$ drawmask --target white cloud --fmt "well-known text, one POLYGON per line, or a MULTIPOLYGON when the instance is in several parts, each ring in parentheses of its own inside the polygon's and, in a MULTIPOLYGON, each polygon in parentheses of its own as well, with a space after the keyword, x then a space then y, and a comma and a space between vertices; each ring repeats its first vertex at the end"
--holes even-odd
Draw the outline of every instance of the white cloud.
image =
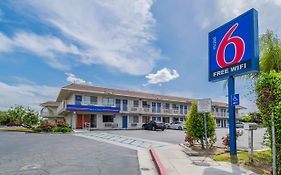
POLYGON ((161 85, 161 83, 169 82, 170 81, 179 77, 179 75, 175 69, 172 70, 167 68, 163 68, 163 69, 157 71, 155 74, 151 73, 145 76, 148 80, 148 81, 144 86, 151 84, 157 84, 161 85))
MULTIPOLYGON (((23 2, 19 2, 21 6, 26 8, 48 24, 50 24, 59 29, 66 38, 79 44, 83 54, 76 60, 83 64, 99 64, 114 68, 120 71, 134 75, 143 75, 149 73, 155 65, 155 61, 161 57, 160 51, 152 43, 155 39, 154 29, 155 25, 155 20, 150 10, 154 0, 112 0, 108 1, 98 0, 94 1, 86 0, 81 1, 75 0, 62 1, 50 0, 43 0, 39 1, 31 0, 27 0, 23 2), (25 5, 26 1, 29 5, 25 5)), ((60 58, 54 57, 57 61, 60 58)))
POLYGON ((29 106, 34 109, 39 111, 42 108, 38 105, 46 101, 55 100, 57 95, 59 91, 58 87, 47 86, 43 85, 31 84, 17 84, 13 85, 7 84, 3 82, 0 82, 0 110, 6 110, 12 106, 17 105, 22 105, 26 107, 29 106))
POLYGON ((257 0, 248 1, 240 0, 231 1, 219 0, 220 1, 216 1, 217 5, 217 10, 214 11, 217 12, 217 19, 221 19, 221 17, 223 18, 225 22, 235 17, 252 8, 258 9, 257 10, 259 14, 259 29, 260 33, 264 33, 267 29, 271 29, 272 30, 281 36, 281 31, 280 27, 281 27, 280 23, 279 23, 275 21, 280 21, 281 11, 281 1, 279 0, 267 0, 263 1, 257 0))
POLYGON ((65 79, 69 82, 77 84, 92 84, 92 82, 87 82, 84 80, 71 73, 64 73, 67 75, 67 79, 65 79))
POLYGON ((58 38, 48 35, 43 36, 32 33, 21 32, 17 32, 14 36, 10 38, 5 35, 1 33, 0 34, 0 52, 9 52, 14 51, 18 49, 22 49, 25 51, 29 51, 47 60, 44 60, 50 65, 55 68, 62 69, 66 69, 70 66, 64 62, 63 62, 58 58, 58 54, 72 54, 79 55, 80 53, 79 49, 74 45, 70 44, 68 45, 58 38))

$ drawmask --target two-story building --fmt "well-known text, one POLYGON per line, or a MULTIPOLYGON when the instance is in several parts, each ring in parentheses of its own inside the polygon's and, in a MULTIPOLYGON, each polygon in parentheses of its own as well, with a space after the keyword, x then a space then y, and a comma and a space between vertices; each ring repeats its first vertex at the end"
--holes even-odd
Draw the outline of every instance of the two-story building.
MULTIPOLYGON (((143 124, 151 120, 161 121, 165 123, 170 123, 174 121, 183 121, 191 106, 193 99, 172 96, 160 95, 150 93, 116 89, 80 84, 72 84, 62 87, 55 102, 50 101, 40 104, 43 108, 41 111, 41 115, 51 121, 65 120, 72 128, 80 129, 85 128, 97 129, 116 128, 132 129, 133 128, 141 128, 143 124)), ((213 113, 218 127, 228 127, 228 119, 227 104, 223 103, 213 102, 213 113)), ((237 111, 237 117, 239 120, 239 115, 238 110, 243 108, 238 106, 237 111)))

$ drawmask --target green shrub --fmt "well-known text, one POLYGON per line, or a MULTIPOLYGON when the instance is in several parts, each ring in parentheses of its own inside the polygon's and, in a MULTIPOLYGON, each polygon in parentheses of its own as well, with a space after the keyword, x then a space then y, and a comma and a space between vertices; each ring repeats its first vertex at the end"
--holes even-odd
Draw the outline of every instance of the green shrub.
POLYGON ((48 120, 44 120, 42 121, 41 121, 39 125, 35 127, 32 128, 33 131, 38 132, 61 132, 65 133, 68 132, 72 132, 72 130, 66 123, 62 122, 58 122, 55 124, 53 124, 47 121, 48 120))
POLYGON ((0 115, 0 125, 6 125, 10 123, 10 120, 7 114, 7 112, 2 112, 1 110, 0 115))
POLYGON ((22 106, 14 106, 16 107, 12 107, 6 112, 1 112, 0 115, 0 124, 7 125, 11 124, 20 126, 23 125, 26 127, 30 127, 38 122, 38 113, 33 110, 30 108, 25 108, 22 106))
MULTIPOLYGON (((192 102, 192 104, 191 109, 186 118, 186 136, 187 134, 186 140, 189 140, 190 144, 192 145, 194 141, 200 142, 203 149, 204 147, 205 132, 204 127, 204 115, 200 113, 197 112, 197 106, 196 102, 192 102)), ((210 112, 206 114, 207 124, 207 136, 208 144, 211 148, 212 147, 216 140, 215 130, 216 126, 215 120, 210 112)))
POLYGON ((52 131, 55 132, 60 132, 64 133, 68 132, 72 132, 72 129, 68 127, 65 126, 61 127, 55 126, 57 127, 54 127, 52 131))
POLYGON ((245 122, 252 122, 252 117, 250 115, 246 115, 242 117, 242 121, 245 122))

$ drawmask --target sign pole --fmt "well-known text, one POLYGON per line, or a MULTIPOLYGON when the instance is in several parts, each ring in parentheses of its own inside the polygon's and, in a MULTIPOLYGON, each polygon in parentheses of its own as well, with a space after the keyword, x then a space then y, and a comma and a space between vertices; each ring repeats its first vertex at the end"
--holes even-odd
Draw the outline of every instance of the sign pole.
POLYGON ((205 141, 206 149, 205 147, 206 153, 207 156, 208 154, 208 142, 207 137, 208 139, 207 134, 207 125, 206 112, 204 112, 204 123, 205 137, 205 141))
POLYGON ((275 175, 276 175, 276 147, 275 143, 276 145, 275 140, 275 128, 274 121, 274 117, 273 112, 271 117, 272 119, 272 174, 275 175))
POLYGON ((236 134, 235 111, 235 107, 236 106, 232 105, 232 100, 231 98, 232 96, 235 92, 235 81, 233 76, 230 76, 228 79, 228 100, 229 118, 229 127, 230 145, 230 151, 231 161, 233 162, 237 162, 237 157, 236 140, 236 134))

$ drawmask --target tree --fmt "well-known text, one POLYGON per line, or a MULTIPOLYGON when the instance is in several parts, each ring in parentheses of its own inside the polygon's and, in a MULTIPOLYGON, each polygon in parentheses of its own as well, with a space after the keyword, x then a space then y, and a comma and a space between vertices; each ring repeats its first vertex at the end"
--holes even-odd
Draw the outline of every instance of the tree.
POLYGON ((280 71, 279 73, 272 71, 268 73, 262 73, 259 77, 258 81, 256 83, 256 90, 257 98, 256 102, 264 121, 264 123, 267 128, 267 135, 266 140, 269 140, 268 144, 271 148, 272 138, 272 133, 271 126, 272 128, 272 123, 274 120, 274 125, 276 132, 275 134, 276 138, 276 149, 277 157, 276 155, 277 161, 276 159, 277 165, 277 174, 281 174, 281 75, 280 71))
POLYGON ((6 124, 10 123, 9 117, 7 116, 7 112, 1 111, 0 112, 0 125, 8 125, 6 124))
POLYGON ((281 44, 280 40, 276 34, 269 30, 267 30, 267 32, 260 37, 260 51, 261 55, 260 62, 260 71, 263 73, 268 73, 273 70, 276 72, 280 72, 281 70, 281 44))
MULTIPOLYGON (((190 112, 187 114, 186 119, 186 124, 185 122, 186 128, 186 136, 192 139, 192 143, 194 141, 200 142, 203 149, 204 147, 205 134, 204 127, 204 116, 202 113, 198 113, 197 110, 197 103, 194 101, 192 104, 190 112)), ((210 112, 206 114, 207 124, 207 133, 208 145, 213 146, 216 140, 215 130, 216 126, 215 120, 210 112)))
POLYGON ((14 106, 16 107, 11 107, 6 113, 6 115, 8 123, 6 124, 13 123, 17 125, 21 125, 30 126, 33 124, 36 124, 38 121, 38 113, 35 112, 35 111, 28 107, 29 108, 25 108, 22 106, 14 106))
POLYGON ((251 116, 250 115, 246 115, 242 117, 242 121, 245 122, 252 122, 253 120, 251 116))

